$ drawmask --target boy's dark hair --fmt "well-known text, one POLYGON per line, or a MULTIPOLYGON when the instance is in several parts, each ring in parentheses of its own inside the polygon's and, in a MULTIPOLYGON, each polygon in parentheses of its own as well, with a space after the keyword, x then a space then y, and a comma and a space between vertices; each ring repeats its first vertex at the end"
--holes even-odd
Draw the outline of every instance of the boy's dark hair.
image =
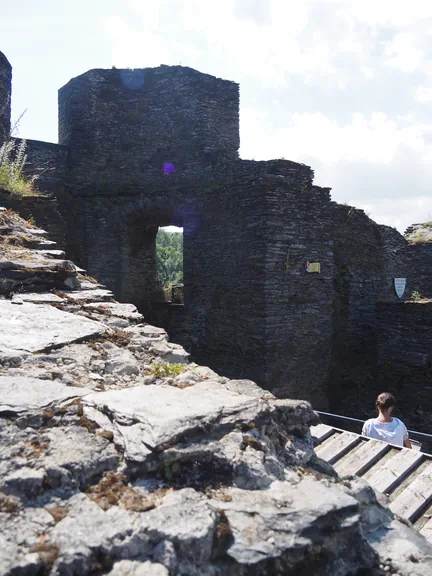
POLYGON ((394 397, 391 393, 385 392, 380 394, 379 394, 376 400, 376 408, 379 409, 384 410, 389 408, 395 406, 396 402, 394 397))

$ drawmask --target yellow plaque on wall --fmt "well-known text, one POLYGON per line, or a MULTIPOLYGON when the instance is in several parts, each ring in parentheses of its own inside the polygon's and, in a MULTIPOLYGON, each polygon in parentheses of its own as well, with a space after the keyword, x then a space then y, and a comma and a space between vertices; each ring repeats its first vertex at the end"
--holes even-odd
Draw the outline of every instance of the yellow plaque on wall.
POLYGON ((320 273, 321 272, 320 267, 320 263, 318 262, 306 262, 305 268, 306 272, 312 273, 312 272, 316 273, 320 273))

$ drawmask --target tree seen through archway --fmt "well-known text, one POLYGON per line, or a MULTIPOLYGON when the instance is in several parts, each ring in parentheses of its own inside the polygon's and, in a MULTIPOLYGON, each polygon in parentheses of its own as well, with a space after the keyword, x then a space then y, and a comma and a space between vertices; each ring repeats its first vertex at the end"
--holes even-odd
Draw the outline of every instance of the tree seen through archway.
POLYGON ((157 261, 157 268, 158 278, 164 287, 170 287, 183 281, 183 234, 180 228, 181 232, 173 231, 161 228, 158 232, 156 239, 157 261))

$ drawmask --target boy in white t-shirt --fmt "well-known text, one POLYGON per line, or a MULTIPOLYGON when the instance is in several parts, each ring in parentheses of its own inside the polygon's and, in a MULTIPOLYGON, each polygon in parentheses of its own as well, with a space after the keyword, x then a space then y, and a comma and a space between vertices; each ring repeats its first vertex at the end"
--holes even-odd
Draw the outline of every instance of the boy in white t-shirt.
POLYGON ((380 394, 377 398, 376 403, 376 407, 379 413, 377 418, 368 420, 363 424, 362 435, 375 439, 380 440, 399 446, 404 446, 411 449, 411 444, 408 435, 408 430, 403 422, 397 418, 391 417, 391 413, 395 405, 395 399, 393 395, 385 392, 380 394))

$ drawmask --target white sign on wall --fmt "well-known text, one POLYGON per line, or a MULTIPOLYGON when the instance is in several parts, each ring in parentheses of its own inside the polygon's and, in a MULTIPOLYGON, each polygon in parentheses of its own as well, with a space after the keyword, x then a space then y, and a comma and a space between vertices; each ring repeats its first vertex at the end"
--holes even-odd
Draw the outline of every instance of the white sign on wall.
POLYGON ((405 290, 406 284, 406 278, 398 278, 394 277, 394 283, 395 291, 398 297, 402 298, 403 295, 405 290))

